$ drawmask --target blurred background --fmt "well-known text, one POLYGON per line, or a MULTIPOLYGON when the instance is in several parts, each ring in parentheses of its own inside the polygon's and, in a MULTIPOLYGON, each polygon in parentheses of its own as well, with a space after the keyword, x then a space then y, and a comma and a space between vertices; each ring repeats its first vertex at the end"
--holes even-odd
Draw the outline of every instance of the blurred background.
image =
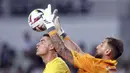
MULTIPOLYGON (((95 47, 105 39, 103 38, 110 36, 115 37, 121 39, 124 43, 124 52, 122 56, 118 59, 118 65, 117 67, 118 73, 130 73, 130 28, 130 0, 0 0, 0 73, 42 73, 43 68, 44 69, 45 65, 40 58, 35 55, 35 50, 36 50, 35 46, 36 44, 42 36, 44 32, 36 32, 34 31, 29 27, 27 19, 29 14, 33 9, 38 8, 46 8, 47 4, 51 3, 53 9, 57 8, 59 11, 60 20, 63 27, 65 31, 82 49, 82 50, 91 54, 94 55, 95 51, 95 47)), ((74 69, 72 65, 68 63, 69 66, 72 72, 72 73, 76 73, 77 69, 74 69)))

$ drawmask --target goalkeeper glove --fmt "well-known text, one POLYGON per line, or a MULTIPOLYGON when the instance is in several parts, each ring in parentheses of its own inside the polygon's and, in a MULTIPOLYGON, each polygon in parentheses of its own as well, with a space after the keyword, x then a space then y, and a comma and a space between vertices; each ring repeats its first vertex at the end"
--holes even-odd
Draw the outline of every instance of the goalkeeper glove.
POLYGON ((58 34, 62 39, 69 38, 68 36, 67 38, 67 34, 66 34, 61 26, 59 19, 59 16, 55 16, 57 17, 54 19, 55 28, 56 28, 58 34))

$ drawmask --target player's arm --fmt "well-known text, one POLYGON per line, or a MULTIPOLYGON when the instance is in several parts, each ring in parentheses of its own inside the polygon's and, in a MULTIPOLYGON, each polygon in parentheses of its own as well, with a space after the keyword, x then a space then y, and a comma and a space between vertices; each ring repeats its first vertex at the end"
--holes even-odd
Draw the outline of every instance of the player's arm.
MULTIPOLYGON (((66 35, 64 38, 62 38, 64 42, 65 45, 71 50, 73 50, 79 53, 84 54, 84 53, 81 49, 74 41, 69 38, 70 37, 66 35)), ((64 34, 65 34, 65 33, 64 32, 64 34)))
POLYGON ((73 50, 79 53, 83 54, 84 53, 81 49, 74 41, 69 38, 69 37, 64 31, 61 27, 58 15, 54 20, 54 23, 57 30, 58 34, 63 41, 64 41, 64 43, 69 50, 73 50))
POLYGON ((55 49, 59 55, 60 55, 71 63, 73 64, 73 57, 71 52, 64 44, 60 37, 57 33, 55 29, 50 31, 49 30, 49 34, 53 43, 55 47, 55 49))
MULTIPOLYGON (((42 16, 43 18, 43 22, 47 30, 47 31, 51 38, 53 45, 54 43, 55 49, 57 52, 59 54, 64 58, 69 61, 69 62, 73 64, 73 57, 71 52, 64 44, 62 40, 58 34, 57 33, 55 26, 53 22, 52 17, 53 16, 51 12, 51 6, 50 3, 44 12, 43 11, 44 15, 42 16)), ((36 29, 40 31, 40 29, 38 27, 41 27, 44 25, 38 25, 40 26, 36 27, 36 29)))

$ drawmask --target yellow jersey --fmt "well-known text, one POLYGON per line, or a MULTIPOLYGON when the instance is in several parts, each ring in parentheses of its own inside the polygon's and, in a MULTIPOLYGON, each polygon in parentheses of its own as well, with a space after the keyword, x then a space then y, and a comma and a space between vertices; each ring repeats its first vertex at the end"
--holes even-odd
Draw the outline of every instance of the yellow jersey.
POLYGON ((85 53, 87 54, 83 54, 83 55, 74 51, 71 51, 73 56, 74 64, 74 66, 78 68, 78 73, 116 73, 116 67, 117 61, 115 60, 109 60, 99 59, 94 57, 89 54, 85 53))
POLYGON ((44 73, 70 73, 70 71, 67 65, 61 58, 58 57, 54 59, 46 64, 46 66, 43 72, 44 73))

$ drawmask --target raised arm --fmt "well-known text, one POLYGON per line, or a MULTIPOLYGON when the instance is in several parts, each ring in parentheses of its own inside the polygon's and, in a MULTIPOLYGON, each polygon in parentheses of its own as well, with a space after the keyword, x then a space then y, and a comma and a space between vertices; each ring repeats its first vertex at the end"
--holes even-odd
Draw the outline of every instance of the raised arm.
MULTIPOLYGON (((84 54, 84 53, 78 45, 66 35, 64 38, 62 38, 64 42, 64 44, 69 48, 67 49, 73 50, 79 53, 84 54)), ((65 34, 65 33, 64 32, 64 34, 65 34)))
POLYGON ((54 23, 56 28, 58 32, 58 34, 60 37, 64 42, 64 43, 69 50, 73 50, 79 53, 84 54, 84 53, 81 49, 74 41, 69 38, 69 37, 64 31, 61 27, 58 15, 54 20, 54 23))
POLYGON ((55 47, 55 49, 59 55, 60 55, 71 63, 73 64, 73 57, 71 52, 64 44, 60 37, 56 32, 56 30, 51 30, 49 33, 50 36, 53 43, 55 47), (53 34, 52 35, 52 33, 53 33, 53 34))
MULTIPOLYGON (((52 19, 53 18, 53 14, 51 12, 51 6, 50 3, 46 9, 45 9, 43 13, 45 14, 43 16, 42 14, 43 22, 44 26, 42 25, 38 25, 36 28, 37 31, 40 31, 40 28, 44 27, 45 26, 47 31, 50 36, 53 43, 58 54, 60 55, 71 63, 74 64, 73 61, 73 57, 71 52, 68 47, 66 47, 59 35, 57 33, 54 23, 52 19)), ((72 48, 75 49, 77 48, 72 48)))
MULTIPOLYGON (((52 42, 55 47, 55 49, 59 55, 63 57, 63 58, 67 60, 71 63, 74 64, 73 60, 74 62, 73 57, 73 56, 71 52, 72 51, 68 49, 63 42, 59 35, 58 35, 56 30, 54 26, 53 26, 47 29, 48 33, 50 36, 52 42)), ((39 28, 43 27, 41 26, 37 27, 36 26, 36 30, 40 31, 40 29, 39 28)), ((49 23, 52 25, 54 24, 49 23)))

